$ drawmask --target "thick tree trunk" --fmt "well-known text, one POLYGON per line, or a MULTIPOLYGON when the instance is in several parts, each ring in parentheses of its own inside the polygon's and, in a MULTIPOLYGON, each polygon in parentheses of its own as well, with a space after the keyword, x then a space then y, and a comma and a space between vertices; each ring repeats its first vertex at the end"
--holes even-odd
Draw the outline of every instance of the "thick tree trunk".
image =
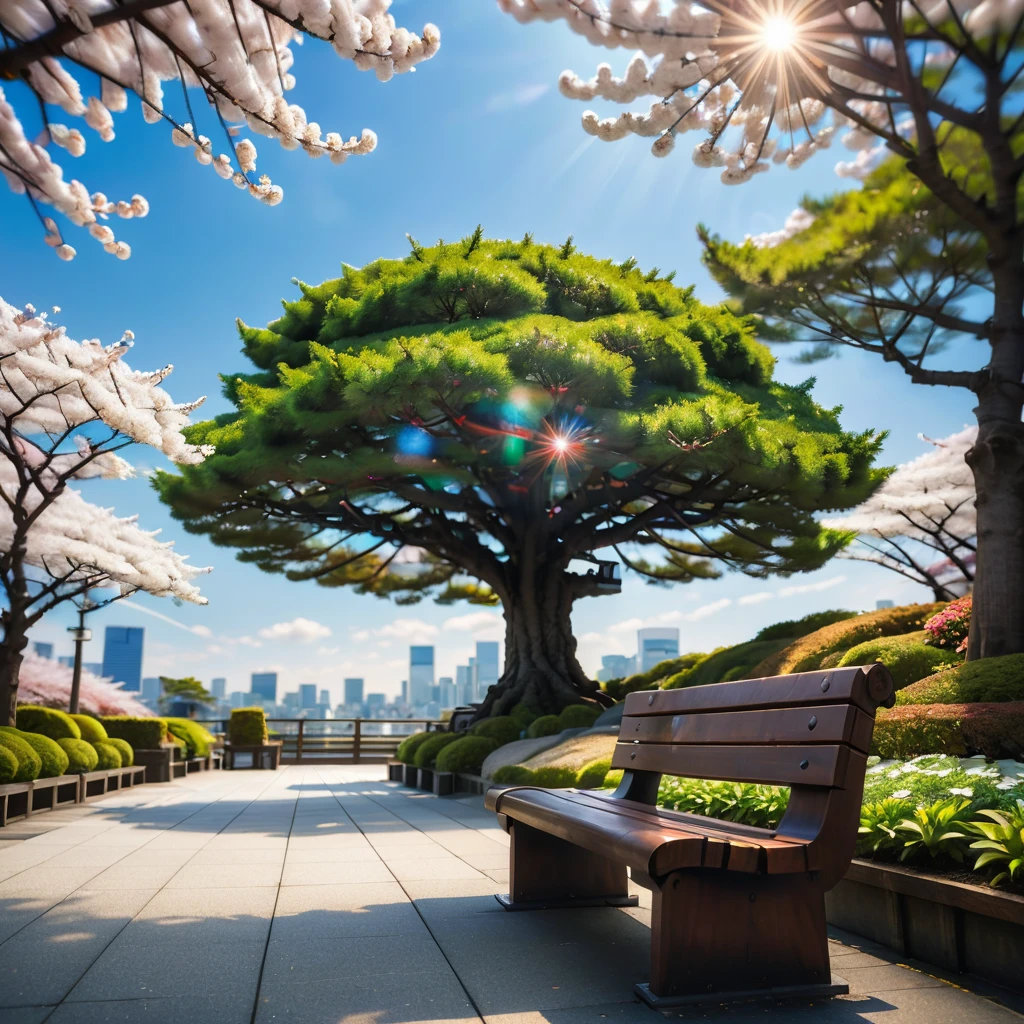
POLYGON ((0 725, 13 726, 15 722, 19 675, 27 640, 23 638, 20 647, 12 646, 6 639, 0 646, 0 725))
POLYGON ((576 641, 571 629, 571 609, 576 596, 571 575, 558 570, 550 573, 534 574, 504 600, 504 614, 506 623, 504 672, 496 685, 491 687, 482 705, 479 718, 507 714, 521 701, 538 714, 556 714, 567 705, 589 701, 609 703, 596 683, 588 678, 576 659, 576 641))

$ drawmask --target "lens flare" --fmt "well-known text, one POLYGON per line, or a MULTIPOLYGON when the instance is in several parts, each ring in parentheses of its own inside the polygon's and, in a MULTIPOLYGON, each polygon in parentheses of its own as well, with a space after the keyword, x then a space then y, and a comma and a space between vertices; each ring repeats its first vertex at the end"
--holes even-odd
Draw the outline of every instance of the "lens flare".
POLYGON ((768 49, 778 53, 783 53, 792 49, 797 42, 799 29, 796 22, 791 18, 779 15, 769 17, 764 21, 761 32, 763 43, 768 49))

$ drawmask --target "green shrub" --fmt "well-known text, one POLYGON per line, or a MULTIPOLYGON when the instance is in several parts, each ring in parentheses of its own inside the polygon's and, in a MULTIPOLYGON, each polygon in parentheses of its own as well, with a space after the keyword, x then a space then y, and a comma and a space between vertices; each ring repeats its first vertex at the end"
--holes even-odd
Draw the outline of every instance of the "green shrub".
POLYGON ((659 788, 658 804, 671 810, 702 815, 728 821, 766 828, 776 828, 788 805, 789 789, 760 784, 672 777, 664 777, 659 788))
POLYGON ((32 781, 39 777, 42 766, 41 760, 34 748, 19 734, 15 730, 0 732, 0 745, 8 749, 15 757, 18 763, 18 769, 13 781, 18 782, 32 781))
POLYGON ((765 627, 755 635, 754 641, 785 639, 793 641, 834 623, 857 617, 858 612, 843 610, 827 610, 810 614, 798 620, 787 620, 765 627))
POLYGON ((6 747, 0 746, 0 784, 6 784, 14 781, 19 769, 19 763, 13 752, 6 747))
POLYGON ((1008 758, 1018 759, 1024 756, 1024 702, 999 703, 906 705, 880 710, 876 718, 873 739, 873 752, 884 758, 907 758, 922 754, 943 754, 959 756, 979 753, 993 760, 1008 758))
POLYGON ((548 736, 555 735, 561 731, 561 727, 559 721, 559 717, 555 715, 546 715, 538 718, 527 728, 527 738, 540 738, 548 736))
POLYGON ((497 741, 484 736, 472 735, 464 735, 443 748, 437 755, 435 767, 439 771, 478 774, 485 758, 499 746, 497 741))
POLYGON ((657 688, 665 685, 667 679, 692 667, 708 655, 699 653, 688 653, 679 657, 661 662, 645 672, 632 675, 623 679, 611 680, 601 684, 602 689, 616 700, 623 700, 628 693, 640 690, 657 688))
POLYGON ((470 732, 474 735, 486 737, 494 740, 501 746, 519 739, 522 731, 521 727, 517 721, 510 716, 497 716, 492 718, 484 719, 471 727, 470 732))
POLYGON ((433 733, 422 743, 416 749, 413 762, 417 767, 428 768, 434 767, 437 756, 445 747, 460 738, 460 734, 450 733, 433 733))
POLYGON ((415 755, 417 748, 434 734, 428 731, 422 731, 407 736, 399 745, 396 752, 396 759, 406 764, 415 764, 415 755))
POLYGON ((802 637, 775 654, 768 656, 751 670, 752 678, 814 670, 823 666, 823 659, 840 651, 844 652, 857 645, 878 637, 902 635, 922 628, 924 621, 942 607, 941 603, 904 606, 867 613, 828 625, 802 637))
POLYGON ((108 739, 108 735, 102 723, 92 716, 80 714, 69 715, 79 727, 81 738, 90 743, 95 743, 108 739))
POLYGON ((30 705, 19 705, 16 710, 16 727, 20 730, 42 734, 56 740, 67 738, 81 739, 81 733, 78 724, 67 714, 60 710, 30 705))
POLYGON ((720 649, 705 656, 690 668, 672 677, 665 683, 664 688, 669 689, 711 684, 735 679, 752 678, 754 668, 765 658, 781 650, 789 641, 783 639, 751 641, 720 649))
POLYGON ((102 770, 112 770, 122 767, 122 762, 120 753, 117 747, 106 741, 99 741, 99 742, 91 744, 96 752, 98 760, 97 763, 97 769, 102 770))
POLYGON ((605 777, 602 788, 607 788, 616 789, 621 783, 625 772, 621 769, 612 769, 605 777))
POLYGON ((526 729, 538 717, 537 713, 524 703, 520 702, 513 707, 510 713, 510 717, 514 719, 519 726, 521 730, 526 729))
POLYGON ((259 746, 267 742, 268 736, 265 713, 262 708, 251 707, 232 710, 228 726, 228 738, 233 745, 240 746, 259 746))
POLYGON ((560 731, 572 728, 590 728, 601 714, 603 709, 595 705, 574 704, 564 707, 558 717, 560 731))
POLYGON ((199 723, 190 719, 182 718, 165 718, 169 734, 184 741, 189 757, 206 758, 209 754, 211 746, 215 738, 199 723))
POLYGON ((878 661, 883 663, 892 675, 895 687, 899 690, 936 672, 940 667, 961 662, 962 658, 956 652, 925 644, 915 639, 918 634, 881 638, 864 642, 848 650, 838 662, 838 666, 865 665, 878 661))
POLYGON ((134 753, 133 749, 129 743, 121 738, 111 737, 104 742, 114 747, 121 756, 121 767, 131 767, 134 763, 134 753))
POLYGON ((603 758, 591 762, 585 766, 577 773, 575 786, 582 789, 594 789, 601 788, 611 767, 611 759, 603 758))
POLYGON ((547 788, 571 788, 575 786, 577 772, 569 767, 551 765, 532 769, 531 785, 547 788))
POLYGON ((57 741, 69 758, 68 774, 82 774, 95 770, 99 760, 99 755, 92 745, 81 739, 69 738, 62 738, 57 741))
POLYGON ((158 748, 168 737, 167 724, 163 719, 155 717, 105 716, 100 719, 106 731, 108 738, 115 738, 127 742, 133 750, 150 749, 158 748))
POLYGON ((898 705, 915 704, 943 704, 998 703, 1024 701, 1024 654, 1014 654, 963 663, 922 679, 898 692, 896 696, 898 705))
POLYGON ((0 727, 0 733, 13 733, 33 748, 41 760, 41 767, 38 777, 43 778, 58 777, 66 773, 68 766, 68 757, 57 741, 41 734, 18 730, 12 727, 0 727))
POLYGON ((529 785, 534 773, 523 765, 503 765, 496 770, 492 779, 495 784, 512 785, 529 785))

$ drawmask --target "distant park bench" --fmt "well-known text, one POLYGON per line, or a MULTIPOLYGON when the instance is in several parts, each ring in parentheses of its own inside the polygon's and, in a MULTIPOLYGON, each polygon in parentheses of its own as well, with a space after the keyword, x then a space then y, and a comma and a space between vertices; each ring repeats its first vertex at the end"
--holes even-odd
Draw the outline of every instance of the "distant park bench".
POLYGON ((894 705, 894 682, 881 664, 679 689, 629 693, 612 763, 626 774, 615 793, 518 787, 490 789, 485 801, 511 836, 510 893, 498 898, 508 910, 637 904, 627 891, 627 866, 635 883, 653 891, 650 980, 636 991, 654 1007, 764 995, 828 996, 849 991, 844 982, 831 977, 823 895, 843 877, 854 854, 866 765, 877 707, 894 705), (656 799, 662 774, 792 787, 788 807, 777 829, 769 830, 657 808, 656 799))

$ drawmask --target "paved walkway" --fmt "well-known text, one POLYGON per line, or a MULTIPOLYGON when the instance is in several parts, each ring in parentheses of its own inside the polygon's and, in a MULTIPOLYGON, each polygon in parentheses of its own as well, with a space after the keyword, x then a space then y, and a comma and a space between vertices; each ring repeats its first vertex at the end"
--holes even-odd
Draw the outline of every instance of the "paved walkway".
MULTIPOLYGON (((91 805, 44 815, 0 830, 0 1021, 9 1024, 164 1021, 176 1024, 401 1024, 448 1021, 496 1024, 650 1024, 658 1015, 632 998, 632 985, 646 978, 650 902, 642 889, 639 910, 598 909, 507 915, 492 898, 507 882, 508 841, 478 798, 434 798, 381 781, 381 768, 293 767, 274 772, 219 772, 196 775, 171 785, 140 787, 91 805)), ((810 1024, 1019 1024, 1022 1018, 1000 1005, 901 964, 875 946, 834 943, 834 970, 851 983, 851 996, 820 1004, 701 1009, 679 1015, 687 1020, 806 1021, 810 1024)))

